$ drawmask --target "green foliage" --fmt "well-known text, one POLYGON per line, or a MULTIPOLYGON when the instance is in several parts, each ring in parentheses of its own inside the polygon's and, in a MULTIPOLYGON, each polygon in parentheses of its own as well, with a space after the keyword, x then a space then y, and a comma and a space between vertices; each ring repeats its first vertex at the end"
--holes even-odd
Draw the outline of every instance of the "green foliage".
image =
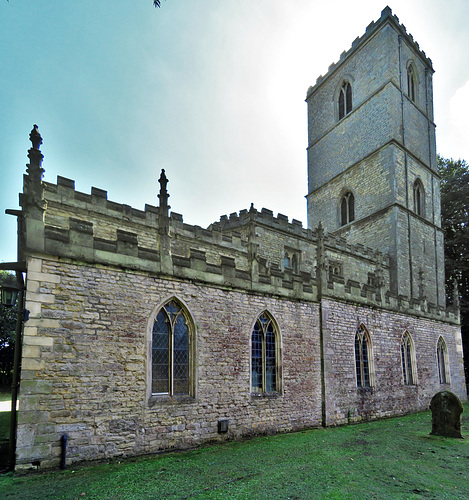
MULTIPOLYGON (((9 500, 38 498, 59 499, 87 498, 98 499, 144 499, 167 498, 222 499, 330 498, 345 499, 377 498, 381 499, 444 498, 469 498, 469 440, 431 436, 431 412, 426 412, 403 417, 341 427, 310 430, 288 434, 260 437, 247 441, 228 442, 187 452, 171 453, 133 459, 114 461, 108 464, 79 467, 70 467, 66 470, 20 477, 0 476, 0 496, 9 500)), ((467 438, 469 418, 463 413, 462 431, 467 438)), ((469 411, 467 403, 464 411, 469 411)))
POLYGON ((465 354, 466 377, 469 377, 469 165, 463 160, 446 159, 438 156, 438 165, 441 178, 441 193, 442 225, 445 235, 445 269, 448 299, 452 303, 453 281, 457 280, 459 291, 463 342, 465 354))
MULTIPOLYGON (((16 307, 6 306, 0 303, 0 389, 10 388, 11 384, 13 365, 14 346, 17 311, 16 307)), ((11 274, 4 271, 0 271, 0 278, 7 277, 11 274)))

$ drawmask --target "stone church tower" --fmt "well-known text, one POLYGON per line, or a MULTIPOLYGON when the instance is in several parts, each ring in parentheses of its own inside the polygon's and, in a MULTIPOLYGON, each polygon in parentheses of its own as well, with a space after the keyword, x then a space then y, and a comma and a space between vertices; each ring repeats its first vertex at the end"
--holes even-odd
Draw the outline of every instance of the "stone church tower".
POLYGON ((364 35, 353 42, 351 49, 343 53, 337 63, 330 66, 327 74, 318 78, 316 85, 308 90, 308 226, 313 229, 321 222, 328 233, 347 237, 349 243, 367 245, 391 256, 391 291, 439 307, 445 307, 443 236, 440 218, 440 187, 436 156, 435 125, 433 120, 432 63, 388 6, 382 12, 380 19, 368 26, 364 35))

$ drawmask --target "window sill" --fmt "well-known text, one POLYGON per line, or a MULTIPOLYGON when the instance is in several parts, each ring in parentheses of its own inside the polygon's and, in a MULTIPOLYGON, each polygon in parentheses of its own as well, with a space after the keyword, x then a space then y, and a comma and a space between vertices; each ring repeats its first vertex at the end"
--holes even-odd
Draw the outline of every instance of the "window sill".
POLYGON ((163 405, 186 404, 192 404, 196 402, 195 397, 188 395, 176 395, 172 396, 165 394, 157 395, 159 394, 152 394, 149 399, 148 404, 150 408, 159 405, 163 405))
POLYGON ((357 389, 357 393, 361 395, 372 395, 373 393, 373 387, 358 387, 357 389))
POLYGON ((251 399, 255 400, 262 399, 275 399, 281 397, 281 393, 277 392, 263 392, 261 393, 251 393, 251 399))

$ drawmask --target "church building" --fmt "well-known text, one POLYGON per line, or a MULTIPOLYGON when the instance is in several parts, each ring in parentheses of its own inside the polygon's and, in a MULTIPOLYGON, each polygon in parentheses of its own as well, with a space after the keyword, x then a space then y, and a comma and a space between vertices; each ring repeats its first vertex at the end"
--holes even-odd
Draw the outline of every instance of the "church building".
POLYGON ((146 205, 143 211, 108 200, 106 191, 92 187, 90 195, 75 190, 75 181, 59 176, 55 184, 43 180, 41 137, 36 125, 31 132, 31 146, 19 211, 9 211, 19 218, 18 262, 25 274, 25 318, 23 334, 16 447, 16 468, 48 468, 80 461, 147 454, 247 436, 350 423, 426 410, 434 393, 447 389, 467 401, 458 309, 446 307, 443 241, 433 111, 432 62, 388 7, 307 92, 308 128, 308 228, 284 215, 253 207, 225 216, 205 229, 184 223, 182 215, 170 211, 167 172, 161 171, 158 206, 146 205))

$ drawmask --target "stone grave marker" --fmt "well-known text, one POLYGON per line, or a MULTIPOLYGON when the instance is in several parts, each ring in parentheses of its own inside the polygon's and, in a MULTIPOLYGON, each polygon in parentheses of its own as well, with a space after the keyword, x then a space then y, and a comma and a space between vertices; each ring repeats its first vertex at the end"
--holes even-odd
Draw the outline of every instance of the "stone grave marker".
POLYGON ((434 395, 431 401, 430 408, 432 412, 432 430, 431 434, 436 435, 452 437, 463 438, 461 431, 461 415, 463 411, 463 407, 459 398, 453 393, 449 391, 441 391, 434 395))

